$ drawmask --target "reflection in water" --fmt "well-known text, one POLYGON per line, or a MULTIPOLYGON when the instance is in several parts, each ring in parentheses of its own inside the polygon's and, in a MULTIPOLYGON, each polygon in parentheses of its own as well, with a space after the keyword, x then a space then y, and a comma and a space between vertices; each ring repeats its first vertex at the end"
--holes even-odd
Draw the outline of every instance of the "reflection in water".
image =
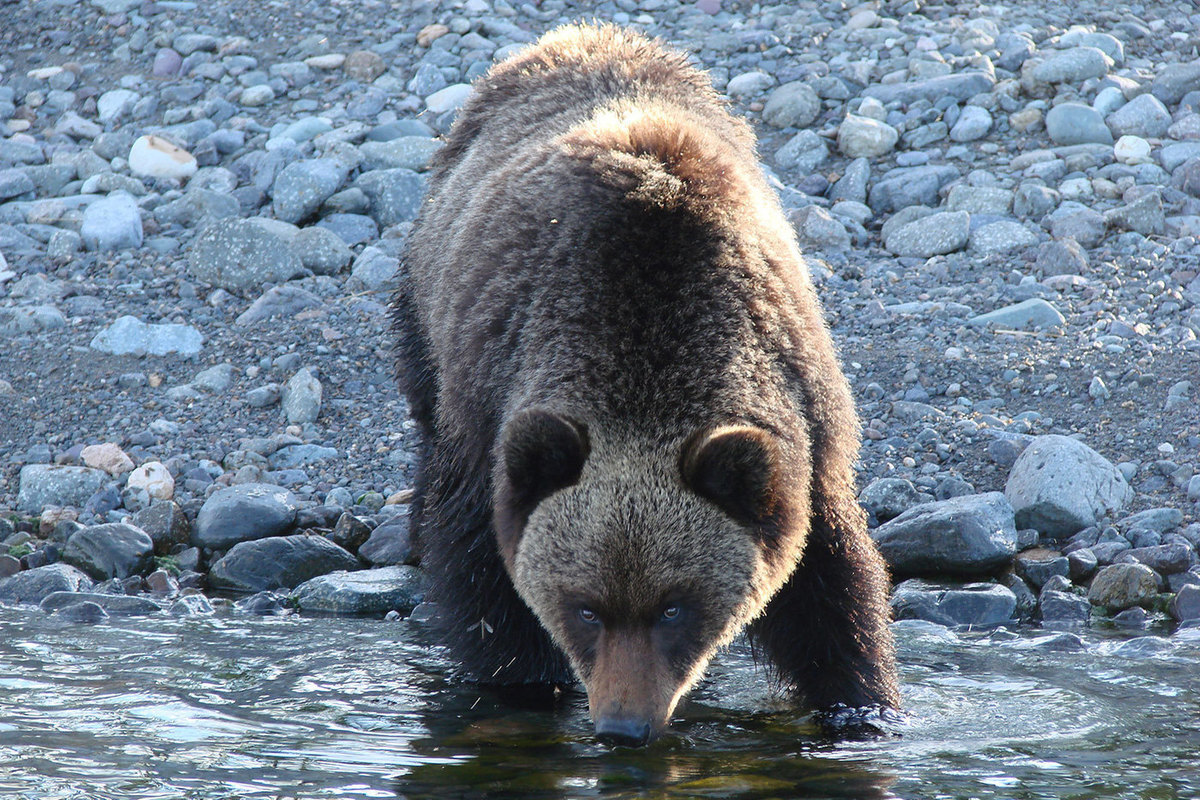
POLYGON ((810 720, 768 689, 743 650, 733 648, 679 713, 672 735, 645 749, 609 749, 593 742, 583 695, 571 691, 543 703, 517 703, 493 692, 447 680, 450 666, 413 626, 371 620, 274 618, 142 619, 95 626, 68 624, 34 609, 0 608, 0 796, 42 800, 296 798, 749 798, 785 797, 1180 798, 1200 796, 1200 674, 1200 632, 1109 641, 1098 634, 999 633, 958 636, 918 622, 898 625, 909 719, 896 736, 852 743, 823 740, 810 720))

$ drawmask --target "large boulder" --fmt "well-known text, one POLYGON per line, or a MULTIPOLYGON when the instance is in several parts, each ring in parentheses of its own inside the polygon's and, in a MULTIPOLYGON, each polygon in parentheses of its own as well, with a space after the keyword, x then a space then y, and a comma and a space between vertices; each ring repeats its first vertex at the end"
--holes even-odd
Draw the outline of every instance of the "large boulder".
POLYGON ((102 470, 86 467, 43 464, 34 464, 23 467, 20 472, 17 511, 29 514, 38 514, 46 507, 52 505, 82 508, 92 496, 110 480, 110 476, 102 470))
POLYGON ((85 591, 91 588, 92 582, 84 573, 74 567, 64 563, 56 563, 20 572, 7 578, 0 579, 0 602, 25 603, 39 603, 46 597, 56 592, 70 592, 85 591))
POLYGON ((196 239, 189 254, 188 273, 196 279, 239 295, 254 294, 267 282, 279 284, 303 273, 304 267, 294 243, 294 230, 279 221, 260 218, 219 220, 210 224, 196 239))
POLYGON ((1105 458, 1080 441, 1060 435, 1038 436, 1026 447, 1013 465, 1004 492, 1014 511, 1018 529, 1033 528, 1050 536, 1068 536, 1084 528, 1095 525, 1106 516, 1121 511, 1132 499, 1134 493, 1119 470, 1105 458))
POLYGON ((301 611, 317 611, 341 614, 377 614, 395 610, 407 615, 419 603, 425 589, 426 581, 423 573, 413 566, 391 566, 351 572, 339 571, 308 580, 293 591, 290 598, 301 611))
POLYGON ((290 491, 281 487, 267 484, 249 483, 219 489, 206 500, 197 516, 191 535, 191 543, 198 547, 225 549, 245 541, 278 536, 290 530, 295 522, 299 501, 290 491))
POLYGON ((133 525, 122 523, 108 523, 84 528, 74 533, 67 542, 62 554, 63 561, 78 568, 95 579, 124 578, 147 571, 152 564, 154 544, 149 535, 133 525))
POLYGON ((321 536, 312 533, 243 541, 236 545, 221 559, 212 566, 209 576, 209 586, 243 592, 257 592, 281 588, 291 589, 315 577, 333 572, 360 569, 360 563, 353 555, 321 536))
POLYGON ((915 506, 873 531, 871 535, 894 573, 907 575, 986 574, 1010 563, 1016 551, 1017 538, 1012 509, 1004 495, 998 492, 968 495, 915 506))

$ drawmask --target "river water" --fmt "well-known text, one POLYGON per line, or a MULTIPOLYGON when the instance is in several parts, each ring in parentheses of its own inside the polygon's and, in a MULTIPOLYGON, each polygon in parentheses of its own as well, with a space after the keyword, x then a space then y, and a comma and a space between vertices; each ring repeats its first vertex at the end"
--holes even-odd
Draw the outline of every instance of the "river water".
POLYGON ((954 634, 920 622, 897 625, 908 719, 893 736, 858 742, 830 742, 763 682, 744 649, 736 647, 720 658, 706 681, 681 708, 671 735, 643 750, 611 749, 593 742, 581 693, 565 693, 552 705, 525 705, 450 679, 451 666, 416 624, 345 618, 254 617, 222 612, 211 618, 118 620, 95 626, 65 622, 34 609, 0 608, 0 797, 39 800, 298 798, 944 798, 1200 798, 1200 629, 1167 638, 1085 632, 1080 636, 1039 631, 954 634))

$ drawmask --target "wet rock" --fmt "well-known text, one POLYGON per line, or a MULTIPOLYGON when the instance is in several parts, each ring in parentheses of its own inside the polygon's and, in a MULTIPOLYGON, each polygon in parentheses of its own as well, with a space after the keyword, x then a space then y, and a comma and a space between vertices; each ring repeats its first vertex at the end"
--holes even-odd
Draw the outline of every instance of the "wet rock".
POLYGON ((206 500, 197 516, 191 539, 192 545, 214 549, 224 549, 244 541, 278 536, 290 530, 295 521, 299 500, 289 491, 280 487, 264 484, 248 483, 217 490, 206 500))
POLYGON ((65 563, 56 563, 23 571, 9 577, 0 579, 0 601, 12 603, 39 603, 47 596, 55 592, 71 592, 86 591, 92 587, 92 582, 84 573, 72 566, 65 563))
POLYGON ((186 515, 178 504, 169 500, 156 503, 137 512, 133 517, 133 524, 145 532, 152 540, 155 553, 166 556, 176 545, 188 543, 191 535, 191 525, 186 515))
POLYGON ((143 244, 143 228, 140 213, 136 202, 131 195, 124 191, 118 191, 89 205, 84 212, 80 233, 85 247, 89 250, 98 251, 121 250, 139 247, 143 244))
POLYGON ((84 601, 65 606, 57 612, 62 619, 76 624, 97 624, 108 618, 108 613, 97 603, 89 601, 84 601))
POLYGON ((1090 106, 1070 102, 1057 105, 1047 113, 1045 121, 1048 135, 1056 145, 1073 145, 1087 143, 1113 144, 1114 140, 1112 133, 1098 112, 1090 106))
POLYGON ((1016 610, 1016 597, 1008 587, 992 583, 972 583, 954 587, 910 578, 896 586, 891 600, 894 616, 898 619, 921 619, 949 626, 989 627, 1008 623, 1016 610))
POLYGON ((89 345, 93 349, 114 355, 161 356, 176 353, 186 356, 199 354, 205 339, 197 329, 189 325, 173 323, 149 324, 129 315, 124 315, 94 336, 89 345))
POLYGON ((221 559, 213 565, 209 575, 209 582, 212 587, 244 592, 255 592, 272 589, 293 588, 315 577, 333 572, 358 570, 359 564, 356 558, 324 537, 311 534, 296 535, 258 539, 238 543, 221 559))
POLYGON ((1169 603, 1169 612, 1174 619, 1181 621, 1200 620, 1200 586, 1194 585, 1188 585, 1181 588, 1169 603))
POLYGON ((933 501, 933 497, 918 490, 910 480, 894 477, 883 477, 873 481, 863 489, 858 498, 859 502, 868 513, 881 523, 894 519, 912 507, 933 501))
POLYGON ((1094 605, 1114 610, 1121 610, 1132 606, 1147 604, 1156 596, 1159 584, 1159 578, 1153 570, 1141 564, 1115 564, 1101 568, 1093 579, 1088 595, 1089 601, 1094 605))
POLYGON ((772 91, 768 98, 762 113, 764 121, 768 124, 778 128, 794 127, 803 129, 816 121, 822 110, 821 100, 813 89, 806 82, 794 81, 783 85, 772 91))
POLYGON ((1086 598, 1067 591, 1048 590, 1041 593, 1039 600, 1039 609, 1042 622, 1045 627, 1062 628, 1070 628, 1086 625, 1090 619, 1092 605, 1086 598))
POLYGON ((1120 511, 1131 501, 1133 493, 1122 475, 1112 464, 1082 442, 1060 435, 1048 435, 1035 438, 1013 465, 1004 491, 1015 512, 1016 524, 1022 528, 1034 528, 1048 536, 1065 536, 1095 524, 1106 515, 1120 511))
POLYGON ((123 578, 144 573, 151 567, 154 548, 153 540, 143 531, 132 525, 124 523, 108 523, 83 528, 72 535, 63 550, 62 557, 63 561, 76 567, 95 579, 123 578))
POLYGON ((247 294, 258 290, 264 282, 282 283, 303 273, 303 265, 292 238, 287 237, 274 221, 261 218, 219 220, 212 223, 196 238, 188 257, 188 272, 192 277, 236 294, 247 294))
POLYGON ((407 615, 420 601, 425 591, 426 579, 417 568, 409 566, 389 566, 352 572, 336 572, 311 579, 300 585, 291 593, 290 600, 303 611, 315 611, 342 614, 378 614, 393 610, 407 615))
POLYGON ((1065 324, 1065 318, 1052 304, 1040 298, 1031 298, 1027 300, 970 318, 967 323, 974 326, 983 327, 994 325, 1004 328, 1023 330, 1031 330, 1039 328, 1058 327, 1065 324))
POLYGON ((145 598, 125 595, 101 594, 86 592, 58 591, 46 596, 39 605, 43 612, 52 613, 83 603, 94 603, 104 610, 107 616, 124 617, 153 615, 161 613, 162 609, 157 603, 145 598))
POLYGON ((1068 555, 1069 574, 1072 580, 1079 581, 1086 579, 1095 571, 1098 565, 1098 558, 1090 548, 1085 547, 1072 551, 1068 555))
POLYGON ((215 613, 212 605, 203 595, 195 594, 181 597, 174 601, 168 610, 171 616, 181 617, 194 616, 205 616, 215 613))
POLYGON ((82 508, 92 496, 102 488, 110 478, 104 471, 86 467, 43 464, 31 464, 22 468, 19 475, 19 489, 17 503, 17 511, 30 514, 38 514, 47 506, 55 505, 82 508))
POLYGON ((374 566, 389 566, 415 563, 417 556, 413 545, 408 514, 399 512, 382 522, 372 530, 369 537, 358 549, 358 555, 374 566))
POLYGON ((1017 538, 1012 509, 1004 495, 998 492, 965 496, 915 506, 873 531, 872 536, 889 566, 898 574, 980 574, 990 572, 1009 563, 1016 551, 1017 538))
POLYGON ((1036 590, 1040 590, 1049 579, 1057 575, 1066 577, 1069 573, 1069 563, 1067 557, 1056 551, 1038 548, 1020 553, 1014 560, 1014 570, 1036 590))
POLYGON ((235 611, 263 616, 272 615, 277 615, 281 616, 290 614, 292 610, 286 606, 287 600, 287 595, 279 592, 269 591, 260 591, 246 598, 236 601, 233 605, 235 611))

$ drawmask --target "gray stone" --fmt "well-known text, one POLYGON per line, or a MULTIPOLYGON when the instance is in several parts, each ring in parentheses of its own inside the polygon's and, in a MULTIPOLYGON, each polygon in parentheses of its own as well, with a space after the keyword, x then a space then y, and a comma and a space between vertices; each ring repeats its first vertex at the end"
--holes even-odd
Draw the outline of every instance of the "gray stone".
POLYGON ((926 165, 922 166, 892 169, 882 176, 870 189, 868 204, 876 214, 894 212, 913 205, 937 206, 939 199, 939 190, 946 184, 960 177, 959 170, 950 165, 926 165))
POLYGON ((355 557, 322 536, 311 534, 298 534, 289 536, 277 536, 241 542, 233 546, 226 555, 213 565, 209 574, 209 584, 215 588, 244 592, 255 592, 282 588, 291 589, 315 577, 337 571, 357 570, 360 564, 355 557))
POLYGON ((27 307, 0 308, 0 337, 10 337, 67 327, 66 317, 56 307, 45 305, 27 307))
POLYGON ((355 259, 351 272, 351 279, 355 288, 371 291, 390 289, 395 287, 400 265, 398 260, 377 247, 367 246, 355 259))
POLYGON ((246 326, 277 317, 291 317, 308 308, 321 308, 324 304, 320 297, 297 286, 286 284, 269 289, 253 302, 250 307, 236 318, 235 325, 246 326))
POLYGON ((1031 298, 1022 302, 985 313, 969 319, 967 324, 979 327, 994 325, 1005 328, 1020 330, 1031 330, 1039 328, 1058 327, 1065 324, 1065 318, 1052 304, 1040 298, 1031 298))
POLYGON ((894 101, 907 105, 923 99, 933 104, 944 98, 952 98, 957 101, 964 101, 978 94, 990 92, 996 83, 994 76, 983 72, 960 72, 911 82, 870 86, 862 92, 863 96, 876 98, 885 105, 894 101))
POLYGON ((137 203, 128 192, 119 191, 89 205, 84 212, 80 233, 85 247, 90 250, 108 251, 140 247, 143 241, 143 227, 137 203))
POLYGON ((1174 619, 1181 621, 1195 620, 1200 619, 1200 586, 1194 585, 1186 585, 1179 590, 1169 603, 1169 612, 1174 619))
POLYGON ((224 549, 244 541, 277 536, 292 529, 298 508, 298 500, 291 492, 280 487, 265 484, 247 483, 219 489, 206 500, 197 516, 190 541, 194 546, 215 549, 224 549))
POLYGON ((1094 247, 1103 239, 1107 226, 1104 216, 1090 208, 1082 207, 1069 210, 1065 203, 1052 217, 1051 234, 1055 239, 1072 239, 1085 247, 1094 247))
POLYGON ((893 126, 872 118, 848 114, 839 127, 837 138, 838 147, 842 154, 850 158, 873 158, 889 153, 895 146, 899 138, 899 133, 893 126))
POLYGON ((282 283, 303 273, 303 266, 293 238, 289 237, 270 220, 259 218, 229 219, 213 222, 197 237, 189 254, 188 273, 196 279, 240 295, 255 291, 264 283, 282 283))
POLYGON ((1110 226, 1138 232, 1145 236, 1161 234, 1165 227, 1165 217, 1161 196, 1156 192, 1149 192, 1134 201, 1122 207, 1107 211, 1104 215, 1105 222, 1110 226))
POLYGON ((977 140, 984 137, 991 129, 993 122, 991 114, 985 109, 979 106, 967 105, 962 110, 958 119, 950 130, 949 135, 952 140, 958 142, 968 142, 977 140))
POLYGON ((1134 606, 1147 604, 1154 599, 1158 591, 1159 579, 1153 570, 1141 564, 1114 564, 1100 569, 1093 580, 1089 589, 1088 598, 1093 605, 1113 610, 1121 610, 1134 606))
POLYGON ((1043 244, 1039 249, 1036 265, 1045 277, 1061 275, 1081 275, 1087 272, 1089 265, 1087 253, 1073 238, 1068 238, 1043 244))
POLYGON ((186 595, 178 599, 169 607, 170 616, 203 616, 215 613, 214 608, 204 595, 186 595))
POLYGON ((860 494, 858 500, 865 510, 881 523, 891 520, 913 507, 934 500, 931 496, 918 490, 911 481, 896 477, 883 477, 873 481, 864 488, 860 494))
POLYGON ((891 230, 884 243, 888 250, 897 256, 925 258, 957 251, 966 246, 970 235, 970 214, 961 211, 937 212, 923 217, 900 228, 891 230))
POLYGON ((1044 626, 1055 628, 1071 628, 1086 625, 1091 617, 1091 604, 1087 598, 1066 591, 1049 590, 1041 593, 1039 600, 1040 615, 1044 626))
POLYGON ((425 177, 409 169, 397 168, 364 172, 355 182, 355 186, 364 192, 370 200, 371 206, 370 214, 381 230, 401 222, 409 222, 415 219, 425 190, 425 177))
POLYGON ((1188 63, 1168 64, 1159 71, 1150 86, 1150 93, 1165 104, 1169 106, 1173 106, 1181 101, 1185 95, 1192 91, 1200 90, 1200 61, 1193 61, 1188 63))
POLYGON ((332 158, 321 158, 295 161, 285 166, 276 177, 272 191, 274 215, 279 219, 291 223, 297 223, 314 215, 324 202, 338 190, 347 177, 347 168, 340 162, 332 158))
POLYGON ((1114 140, 1112 133, 1099 113, 1090 106, 1079 103, 1067 102, 1055 106, 1046 114, 1046 125, 1048 137, 1057 145, 1073 145, 1094 142, 1104 144, 1112 144, 1114 140))
POLYGON ((320 412, 322 400, 322 385, 312 370, 306 367, 298 371, 283 388, 281 401, 283 414, 290 424, 302 424, 315 421, 320 412))
POLYGON ((63 561, 76 567, 95 579, 124 578, 145 572, 151 567, 154 545, 148 534, 133 525, 122 523, 108 523, 84 528, 72 534, 62 552, 63 561))
POLYGON ((971 252, 982 255, 997 253, 1014 253, 1037 244, 1038 235, 1019 222, 1008 220, 999 220, 979 227, 971 232, 968 245, 971 252))
POLYGON ((761 71, 755 70, 734 76, 727 82, 726 91, 731 97, 744 97, 759 94, 774 85, 775 79, 770 75, 761 71))
POLYGON ((359 146, 359 151, 362 157, 362 170, 367 171, 385 169, 403 168, 420 172, 428 169, 434 157, 444 146, 444 142, 425 136, 403 136, 385 141, 369 141, 359 146))
POLYGON ((1037 436, 1020 456, 1010 472, 1005 492, 1014 510, 1018 527, 1033 528, 1046 535, 1057 536, 1071 535, 1084 528, 1095 525, 1105 516, 1122 510, 1132 499, 1133 493, 1122 474, 1109 461, 1081 442, 1061 435, 1037 436))
POLYGON ((1194 158, 1200 158, 1200 141, 1194 142, 1180 142, 1163 146, 1159 154, 1160 163, 1167 172, 1173 172, 1180 166, 1194 158))
POLYGON ((1186 572, 1191 564, 1192 549, 1179 541, 1153 546, 1131 548, 1120 553, 1114 560, 1116 564, 1139 563, 1149 567, 1162 576, 1186 572))
POLYGON ((417 556, 412 540, 408 513, 398 513, 380 523, 371 533, 367 540, 358 548, 358 555, 375 566, 389 566, 403 564, 416 564, 417 556))
POLYGON ((26 194, 32 194, 35 190, 35 183, 24 170, 16 169, 0 169, 0 202, 19 197, 26 194))
POLYGON ((1165 136, 1172 121, 1171 114, 1161 101, 1152 94, 1147 93, 1138 96, 1107 116, 1106 122, 1115 137, 1131 135, 1147 138, 1160 138, 1165 136))
POLYGON ((963 211, 971 214, 1008 215, 1013 203, 1013 191, 1004 188, 987 186, 972 186, 962 184, 952 187, 946 199, 946 211, 963 211))
POLYGON ((176 353, 187 356, 199 354, 204 341, 202 334, 192 326, 176 323, 149 324, 127 315, 119 318, 94 336, 90 343, 90 348, 114 355, 160 356, 176 353))
POLYGON ((872 536, 889 566, 898 574, 978 574, 990 572, 1010 562, 1016 551, 1017 538, 1012 509, 1004 495, 997 492, 969 495, 915 506, 873 531, 872 536))
POLYGON ((235 196, 207 189, 192 187, 184 196, 156 207, 153 212, 155 220, 164 225, 172 224, 189 227, 207 224, 214 221, 238 217, 241 213, 240 206, 235 196))
POLYGON ((311 444, 298 444, 281 448, 273 453, 268 458, 268 462, 272 470, 293 469, 341 458, 340 452, 335 448, 311 444))
POLYGON ((849 250, 851 246, 850 237, 842 223, 835 219, 824 209, 818 206, 808 206, 788 214, 789 220, 795 229, 798 243, 803 251, 830 252, 837 252, 849 250))
POLYGON ((1068 554, 1068 560, 1069 574, 1072 580, 1079 581, 1085 579, 1094 573, 1099 563, 1098 558, 1090 547, 1084 547, 1073 551, 1068 554))
POLYGON ((92 496, 103 488, 110 478, 103 470, 86 467, 44 464, 29 464, 20 469, 17 508, 19 512, 34 515, 40 514, 47 506, 66 506, 82 508, 92 496))
POLYGON ((1127 516, 1118 521, 1117 526, 1124 531, 1131 531, 1141 529, 1149 529, 1164 534, 1180 526, 1184 518, 1182 512, 1177 509, 1169 507, 1158 507, 1144 510, 1127 516))
POLYGON ((1113 64, 1112 59, 1100 49, 1087 46, 1077 46, 1053 54, 1044 61, 1033 68, 1032 75, 1035 80, 1045 83, 1060 84, 1077 84, 1092 78, 1100 78, 1106 75, 1113 64))
POLYGON ((294 244, 299 254, 304 267, 319 275, 334 275, 343 271, 351 262, 354 256, 352 251, 337 234, 325 227, 311 226, 300 231, 294 239, 294 244))
POLYGON ((762 113, 764 121, 768 124, 778 128, 794 127, 803 128, 812 124, 820 115, 822 108, 821 100, 813 89, 806 82, 796 81, 784 84, 772 91, 767 100, 762 113))
POLYGON ((313 578, 298 586, 288 598, 301 610, 343 614, 379 614, 394 610, 406 615, 420 602, 425 590, 426 580, 422 572, 413 566, 389 566, 351 572, 339 571, 313 578))
POLYGON ((71 591, 55 591, 43 598, 39 605, 43 612, 54 613, 82 603, 94 603, 104 610, 106 615, 128 617, 154 615, 162 612, 161 606, 146 598, 133 596, 71 591))
POLYGON ((1017 574, 1025 580, 1036 590, 1040 590, 1049 579, 1057 575, 1068 576, 1070 571, 1068 558, 1058 551, 1036 548, 1018 554, 1014 561, 1014 568, 1017 574))
POLYGON ((39 603, 50 594, 57 592, 73 592, 84 591, 91 588, 92 582, 84 573, 72 566, 60 562, 23 571, 9 577, 0 579, 0 601, 12 603, 39 603))
POLYGON ((911 579, 896 585, 891 602, 895 617, 899 619, 921 619, 949 626, 991 627, 1008 623, 1013 617, 1017 603, 1015 594, 1007 587, 993 583, 970 583, 959 586, 931 583, 916 579, 911 579))
POLYGON ((836 181, 828 192, 828 196, 831 201, 851 201, 859 203, 865 203, 867 198, 867 187, 870 177, 870 164, 867 158, 859 158, 851 161, 846 167, 841 178, 836 181))
POLYGON ((279 402, 281 395, 281 387, 275 383, 270 383, 264 386, 254 388, 248 391, 246 395, 246 400, 248 405, 253 408, 260 408, 267 407, 279 402))

